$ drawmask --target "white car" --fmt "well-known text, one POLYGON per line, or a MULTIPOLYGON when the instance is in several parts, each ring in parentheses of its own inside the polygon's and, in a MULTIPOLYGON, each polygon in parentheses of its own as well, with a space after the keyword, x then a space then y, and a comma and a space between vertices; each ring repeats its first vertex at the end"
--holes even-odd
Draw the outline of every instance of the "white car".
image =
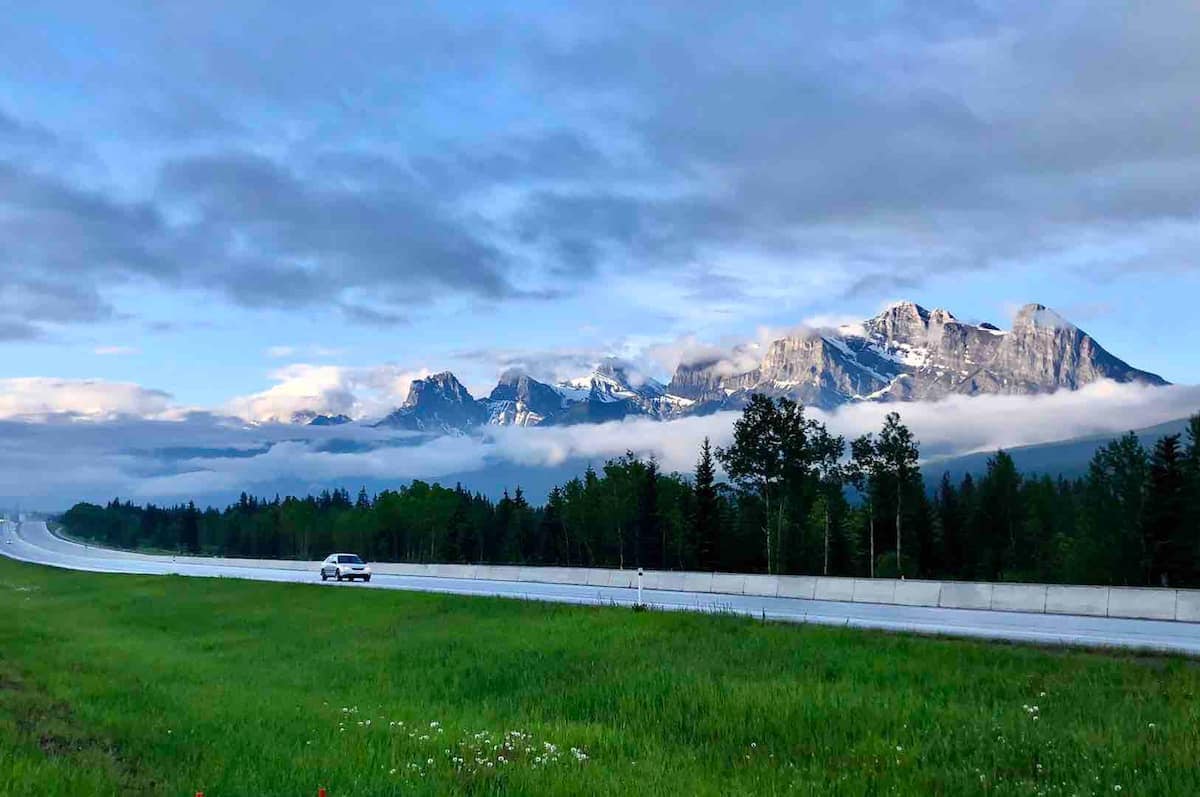
POLYGON ((335 553, 327 557, 322 564, 320 573, 322 581, 332 577, 338 581, 360 579, 368 583, 371 578, 371 568, 358 555, 347 553, 335 553))

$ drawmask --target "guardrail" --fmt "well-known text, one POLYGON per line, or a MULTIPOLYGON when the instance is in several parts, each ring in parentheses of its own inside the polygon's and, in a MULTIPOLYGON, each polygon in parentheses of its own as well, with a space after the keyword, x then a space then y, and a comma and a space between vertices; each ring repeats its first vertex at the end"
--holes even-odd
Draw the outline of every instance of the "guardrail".
MULTIPOLYGON (((1200 590, 1151 588, 852 578, 846 577, 798 576, 646 570, 642 581, 645 589, 932 607, 1200 622, 1200 590)), ((630 588, 637 586, 637 570, 499 565, 472 565, 380 563, 371 565, 377 574, 630 588)))

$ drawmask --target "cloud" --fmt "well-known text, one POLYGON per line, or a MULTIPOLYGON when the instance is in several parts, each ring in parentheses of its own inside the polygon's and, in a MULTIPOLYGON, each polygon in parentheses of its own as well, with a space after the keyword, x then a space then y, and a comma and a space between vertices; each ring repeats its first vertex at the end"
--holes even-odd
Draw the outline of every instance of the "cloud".
POLYGON ((119 356, 136 354, 140 352, 138 348, 129 346, 115 345, 97 346, 93 351, 97 356, 119 356))
MULTIPOLYGON (((174 420, 135 419, 109 409, 107 421, 81 424, 51 413, 41 424, 0 420, 0 500, 26 500, 28 505, 62 507, 82 498, 97 500, 119 494, 157 501, 226 501, 242 490, 263 494, 315 491, 328 487, 369 483, 377 490, 413 479, 442 480, 473 474, 492 491, 512 484, 516 474, 548 469, 566 476, 589 461, 597 465, 628 450, 657 458, 666 471, 691 472, 701 440, 707 436, 718 446, 730 443, 735 412, 662 422, 634 419, 600 425, 488 429, 483 436, 428 437, 363 426, 305 427, 269 423, 249 426, 206 413, 165 413, 174 420)), ((897 410, 919 440, 924 459, 1147 427, 1200 411, 1200 387, 1148 387, 1099 382, 1081 390, 1034 396, 955 397, 936 402, 849 405, 828 413, 811 413, 847 439, 880 429, 885 413, 897 410)))
MULTIPOLYGON (((89 16, 97 45, 120 55, 98 64, 46 34, 49 11, 27 9, 0 34, 5 67, 18 85, 67 84, 89 103, 88 128, 33 102, 35 119, 0 111, 0 273, 7 284, 60 301, 62 323, 93 323, 114 311, 108 291, 133 279, 205 291, 250 308, 334 307, 352 321, 391 326, 425 310, 431 296, 503 303, 555 297, 604 281, 640 304, 689 320, 743 312, 810 294, 879 296, 916 287, 934 273, 998 268, 1033 260, 1069 264, 1081 279, 1100 279, 1113 269, 1192 269, 1200 195, 1200 122, 1192 111, 1200 61, 1192 36, 1200 11, 1188 0, 1100 8, 1080 0, 1058 4, 1051 13, 985 3, 873 5, 836 15, 821 7, 778 3, 747 16, 737 4, 648 4, 613 15, 608 5, 584 2, 550 15, 489 8, 466 16, 451 8, 415 14, 400 7, 338 16, 314 3, 293 14, 247 4, 214 4, 128 25, 89 16), (97 127, 152 146, 96 149, 87 169, 49 168, 62 141, 97 127)), ((41 328, 36 315, 22 311, 7 318, 41 328)))
POLYGON ((275 370, 269 375, 277 384, 261 392, 233 399, 226 406, 231 415, 258 422, 289 422, 296 413, 309 412, 331 415, 343 414, 356 419, 381 417, 401 404, 406 397, 412 381, 430 374, 428 369, 406 369, 391 365, 356 367, 297 363, 275 370))
POLYGON ((100 380, 77 380, 30 377, 24 378, 0 379, 0 418, 42 420, 60 416, 76 419, 103 421, 128 416, 144 418, 165 416, 175 409, 169 393, 146 388, 136 384, 111 382, 100 380))

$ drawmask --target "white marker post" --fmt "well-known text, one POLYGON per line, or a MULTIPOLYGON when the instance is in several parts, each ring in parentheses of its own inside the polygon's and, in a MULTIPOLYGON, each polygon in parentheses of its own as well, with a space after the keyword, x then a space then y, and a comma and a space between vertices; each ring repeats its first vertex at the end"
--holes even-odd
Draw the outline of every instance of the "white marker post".
POLYGON ((644 605, 642 596, 643 590, 643 568, 639 567, 637 574, 637 605, 640 607, 644 605))

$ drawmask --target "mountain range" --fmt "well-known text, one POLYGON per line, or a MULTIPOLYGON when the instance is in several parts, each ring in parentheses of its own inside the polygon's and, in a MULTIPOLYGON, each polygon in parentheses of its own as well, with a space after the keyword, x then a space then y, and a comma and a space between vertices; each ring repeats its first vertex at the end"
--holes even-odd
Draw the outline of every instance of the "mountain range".
MULTIPOLYGON (((1042 304, 1029 304, 1019 310, 1010 329, 961 321, 945 309, 928 310, 912 302, 899 302, 863 323, 828 329, 802 329, 777 339, 761 349, 749 344, 735 350, 736 357, 718 357, 680 364, 668 384, 644 377, 614 358, 602 361, 590 375, 552 385, 515 370, 504 374, 488 397, 475 398, 450 371, 414 381, 404 403, 373 425, 431 433, 463 434, 490 425, 532 426, 606 422, 636 415, 661 420, 742 407, 753 393, 782 396, 825 409, 860 401, 888 402, 937 399, 953 395, 1030 394, 1076 389, 1102 379, 1158 385, 1168 384, 1160 376, 1136 369, 1108 352, 1085 332, 1042 304)), ((326 425, 352 422, 348 417, 299 412, 293 422, 326 425)))

